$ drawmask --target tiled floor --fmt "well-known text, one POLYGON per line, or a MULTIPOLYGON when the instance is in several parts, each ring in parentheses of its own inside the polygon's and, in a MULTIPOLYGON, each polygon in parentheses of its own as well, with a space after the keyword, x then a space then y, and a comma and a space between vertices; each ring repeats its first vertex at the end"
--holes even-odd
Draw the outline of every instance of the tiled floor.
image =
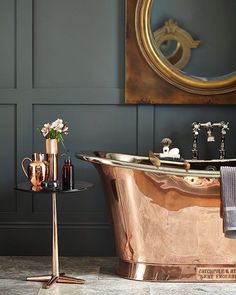
POLYGON ((200 295, 206 294, 223 295, 236 295, 236 283, 212 283, 208 284, 204 283, 174 283, 140 282, 122 279, 115 275, 114 270, 117 260, 115 257, 103 258, 96 258, 60 257, 60 270, 68 275, 85 279, 86 283, 82 285, 56 284, 51 288, 46 290, 41 288, 42 283, 30 282, 25 281, 26 276, 45 274, 50 273, 51 261, 51 257, 0 257, 0 295, 119 295, 200 295))

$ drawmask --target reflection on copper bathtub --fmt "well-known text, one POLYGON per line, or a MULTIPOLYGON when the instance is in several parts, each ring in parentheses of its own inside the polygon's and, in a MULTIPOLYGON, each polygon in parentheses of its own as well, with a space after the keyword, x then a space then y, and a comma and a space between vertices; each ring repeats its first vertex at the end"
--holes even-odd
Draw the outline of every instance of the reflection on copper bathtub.
MULTIPOLYGON (((100 173, 106 189, 106 197, 111 213, 114 230, 117 253, 120 259, 117 271, 122 277, 139 280, 170 281, 195 281, 202 280, 203 276, 199 275, 199 269, 203 271, 208 267, 213 273, 215 268, 220 268, 224 271, 236 267, 236 241, 225 238, 223 232, 223 223, 220 214, 220 191, 219 174, 207 171, 202 177, 203 172, 183 171, 177 170, 164 171, 140 165, 132 167, 129 163, 110 160, 100 161, 99 156, 95 159, 87 157, 86 159, 92 162, 100 173)), ((220 281, 228 280, 236 281, 236 278, 228 276, 220 281)), ((217 281, 218 277, 214 276, 208 280, 217 281)))
POLYGON ((207 180, 206 178, 196 177, 183 177, 172 175, 164 175, 156 173, 152 173, 146 172, 140 173, 140 171, 135 170, 131 172, 135 180, 135 184, 143 195, 150 198, 153 202, 171 211, 175 211, 183 208, 195 206, 209 207, 215 207, 220 205, 219 192, 219 179, 213 179, 207 180))

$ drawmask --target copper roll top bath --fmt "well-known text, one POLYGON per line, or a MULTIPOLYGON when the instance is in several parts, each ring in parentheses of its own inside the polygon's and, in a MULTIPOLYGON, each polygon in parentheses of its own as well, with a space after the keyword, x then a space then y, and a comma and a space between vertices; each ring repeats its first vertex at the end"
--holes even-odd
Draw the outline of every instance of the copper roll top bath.
POLYGON ((153 166, 148 157, 142 157, 123 154, 100 152, 93 153, 77 153, 76 156, 80 159, 91 162, 98 170, 105 186, 107 200, 111 213, 115 236, 116 248, 119 261, 117 272, 121 277, 138 280, 159 281, 236 281, 236 240, 225 238, 223 231, 223 222, 221 211, 220 184, 220 166, 236 166, 236 159, 202 161, 198 160, 190 160, 190 170, 170 165, 153 166))

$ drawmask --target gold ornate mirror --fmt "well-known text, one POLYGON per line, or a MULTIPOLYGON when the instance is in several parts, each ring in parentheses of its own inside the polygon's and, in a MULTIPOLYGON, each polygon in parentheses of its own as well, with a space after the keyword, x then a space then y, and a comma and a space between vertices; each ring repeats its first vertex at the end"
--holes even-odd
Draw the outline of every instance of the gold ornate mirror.
MULTIPOLYGON (((176 19, 176 7, 188 16, 187 7, 191 4, 197 12, 198 6, 205 5, 209 2, 204 1, 192 0, 126 0, 126 74, 125 97, 126 103, 185 103, 189 104, 218 103, 225 103, 227 104, 236 102, 236 59, 234 54, 227 69, 210 73, 210 67, 203 62, 203 72, 195 73, 199 63, 195 57, 201 54, 205 47, 209 45, 204 38, 202 39, 202 33, 193 28, 190 23, 183 23, 187 18, 180 20, 177 17, 177 22, 182 24, 176 26, 174 30, 166 28, 164 24, 171 18, 176 19), (179 39, 179 32, 184 29, 191 39, 193 49, 186 49, 179 39), (169 7, 176 6, 174 10, 168 9, 174 14, 170 15, 161 11, 163 6, 169 7), (153 18, 158 11, 156 19, 153 18), (167 30, 169 35, 163 32, 167 30), (198 40, 200 40, 200 46, 196 48, 199 44, 198 40), (185 58, 181 59, 183 56, 183 50, 185 58), (182 4, 186 2, 186 7, 182 4), (195 69, 189 71, 191 67, 195 69), (193 51, 193 60, 191 57, 193 51), (159 26, 155 24, 159 22, 159 26)), ((236 0, 230 0, 226 2, 222 0, 213 0, 212 9, 219 9, 220 5, 229 6, 229 11, 236 11, 236 0)), ((228 50, 224 54, 221 48, 213 47, 212 54, 219 51, 218 61, 222 59, 223 63, 222 68, 226 65, 228 50)), ((230 34, 232 30, 232 21, 226 15, 225 20, 226 24, 221 24, 224 28, 224 35, 230 34)), ((232 44, 228 39, 225 44, 222 40, 220 47, 234 50, 232 44)), ((220 14, 220 9, 214 14, 219 15, 219 21, 222 21, 220 14)), ((208 24, 207 31, 211 30, 208 24)), ((230 40, 234 40, 233 35, 230 40)), ((203 20, 199 19, 199 23, 203 20)))

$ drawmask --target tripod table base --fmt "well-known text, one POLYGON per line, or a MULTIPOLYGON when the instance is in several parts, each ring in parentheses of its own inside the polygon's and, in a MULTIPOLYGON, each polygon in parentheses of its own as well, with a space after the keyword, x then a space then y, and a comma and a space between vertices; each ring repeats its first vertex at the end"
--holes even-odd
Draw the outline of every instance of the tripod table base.
POLYGON ((85 282, 85 280, 72 277, 65 276, 64 273, 62 273, 58 276, 50 275, 46 275, 29 277, 28 276, 27 281, 33 281, 42 282, 46 282, 43 284, 43 288, 46 289, 50 288, 53 284, 58 283, 78 284, 84 284, 85 282))

